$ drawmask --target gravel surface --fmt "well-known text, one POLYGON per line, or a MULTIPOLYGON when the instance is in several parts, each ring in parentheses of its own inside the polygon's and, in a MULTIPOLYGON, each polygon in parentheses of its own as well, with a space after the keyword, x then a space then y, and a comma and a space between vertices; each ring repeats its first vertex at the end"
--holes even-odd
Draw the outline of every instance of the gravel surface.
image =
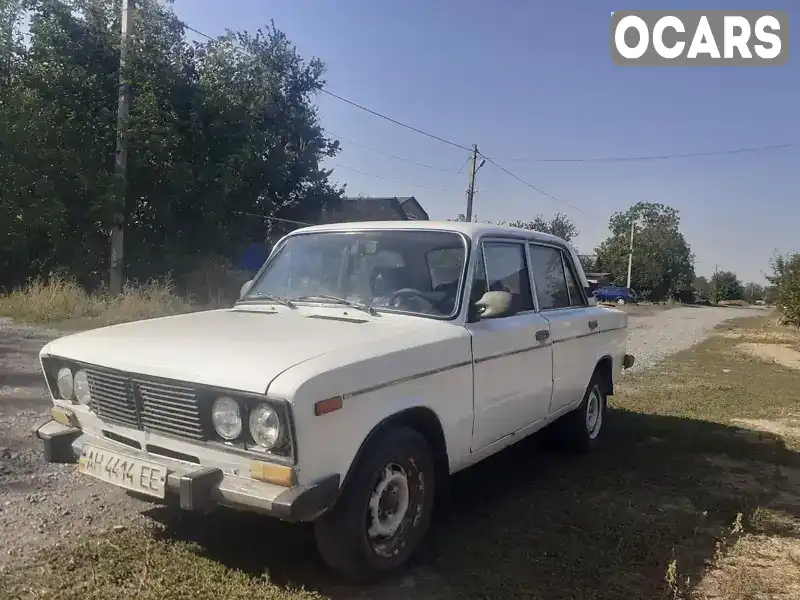
POLYGON ((38 352, 45 343, 65 333, 38 328, 16 326, 0 318, 0 572, 13 561, 44 546, 55 545, 77 533, 99 532, 143 519, 141 511, 148 506, 135 501, 118 490, 78 475, 73 465, 48 464, 44 461, 40 443, 32 434, 33 428, 45 418, 51 404, 38 361, 38 352))
MULTIPOLYGON (((75 534, 99 532, 128 526, 145 520, 150 506, 127 496, 120 490, 78 475, 73 465, 57 465, 44 462, 39 441, 31 434, 34 426, 44 418, 51 404, 38 363, 38 352, 45 343, 63 333, 45 329, 19 326, 0 318, 0 572, 10 563, 44 546, 57 545, 75 534)), ((628 351, 636 356, 636 364, 630 371, 636 372, 648 368, 669 354, 687 348, 703 339, 715 326, 728 319, 762 313, 757 310, 718 308, 681 308, 662 311, 652 316, 630 316, 628 351)))
POLYGON ((764 309, 747 308, 696 307, 678 307, 648 316, 629 316, 628 353, 635 355, 635 364, 627 373, 635 373, 648 368, 659 362, 669 355, 688 348, 706 338, 715 327, 727 320, 743 317, 763 315, 764 309))

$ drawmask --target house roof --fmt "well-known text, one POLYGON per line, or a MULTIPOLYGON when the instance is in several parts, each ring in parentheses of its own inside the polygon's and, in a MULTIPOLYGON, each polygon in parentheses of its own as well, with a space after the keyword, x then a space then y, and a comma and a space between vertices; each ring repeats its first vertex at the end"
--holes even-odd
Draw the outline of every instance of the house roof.
POLYGON ((391 218, 391 215, 397 215, 398 220, 429 220, 429 216, 416 199, 415 197, 380 197, 359 196, 355 197, 344 197, 342 202, 355 203, 360 203, 374 207, 386 218, 391 218))

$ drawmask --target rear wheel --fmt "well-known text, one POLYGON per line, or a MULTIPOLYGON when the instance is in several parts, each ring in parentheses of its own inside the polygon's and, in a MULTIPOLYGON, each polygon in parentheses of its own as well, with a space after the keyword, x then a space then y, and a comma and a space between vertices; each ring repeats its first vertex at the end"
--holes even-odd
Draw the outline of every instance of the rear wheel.
POLYGON ((606 413, 607 403, 607 394, 603 391, 602 380, 598 371, 595 371, 586 391, 581 405, 575 410, 567 414, 554 424, 555 428, 556 439, 570 449, 579 452, 588 452, 599 444, 606 413))
POLYGON ((428 529, 434 500, 434 465, 429 447, 422 435, 414 429, 404 427, 387 431, 370 445, 352 474, 336 506, 315 523, 315 535, 319 551, 325 561, 334 569, 350 579, 360 581, 369 580, 402 566, 416 550, 428 529))
POLYGON ((623 298, 619 298, 616 300, 616 304, 621 306, 626 304, 626 300, 623 298))

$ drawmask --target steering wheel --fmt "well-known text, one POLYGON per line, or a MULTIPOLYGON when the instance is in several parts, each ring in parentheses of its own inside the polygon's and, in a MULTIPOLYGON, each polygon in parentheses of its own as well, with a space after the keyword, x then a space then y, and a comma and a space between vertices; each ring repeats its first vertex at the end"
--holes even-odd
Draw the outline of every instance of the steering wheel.
POLYGON ((398 305, 396 301, 402 299, 415 298, 413 297, 424 299, 428 304, 432 304, 431 300, 427 298, 423 291, 412 288, 401 288, 392 293, 388 300, 388 305, 396 308, 398 305))

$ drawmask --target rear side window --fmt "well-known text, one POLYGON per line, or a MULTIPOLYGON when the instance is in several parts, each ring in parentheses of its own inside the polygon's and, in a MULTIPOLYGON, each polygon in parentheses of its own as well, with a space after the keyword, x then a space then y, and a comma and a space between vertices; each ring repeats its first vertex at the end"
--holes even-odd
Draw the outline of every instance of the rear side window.
POLYGON ((570 260, 566 253, 562 252, 562 258, 564 266, 565 277, 569 295, 570 302, 570 306, 575 307, 582 307, 587 305, 585 301, 579 285, 578 280, 570 260))
POLYGON ((570 296, 560 249, 532 244, 530 250, 535 287, 539 303, 540 310, 567 308, 571 306, 570 296))

